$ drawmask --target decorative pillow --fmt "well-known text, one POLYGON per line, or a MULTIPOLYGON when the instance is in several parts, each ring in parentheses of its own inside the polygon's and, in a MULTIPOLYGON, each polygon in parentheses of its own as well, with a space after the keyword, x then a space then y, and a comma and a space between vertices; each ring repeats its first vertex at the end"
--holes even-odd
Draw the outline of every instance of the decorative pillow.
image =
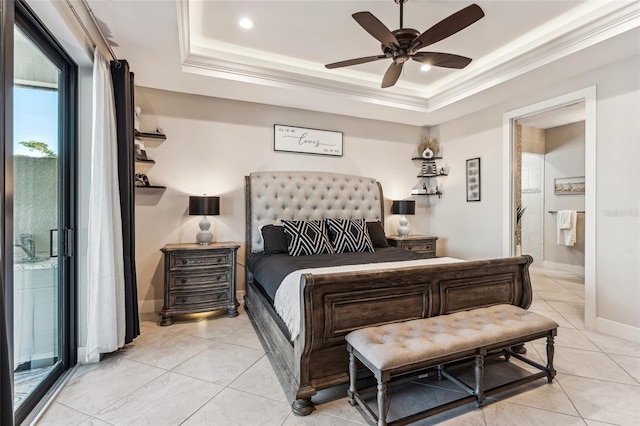
POLYGON ((271 225, 265 225, 261 227, 261 232, 263 239, 264 252, 266 255, 277 254, 288 254, 288 245, 283 226, 271 225))
POLYGON ((367 230, 374 248, 379 248, 388 247, 389 245, 385 234, 384 229, 380 221, 375 221, 371 222, 367 222, 367 230))
POLYGON ((335 253, 329 238, 326 225, 324 221, 293 221, 283 220, 282 222, 288 245, 288 253, 293 256, 335 253))
POLYGON ((366 223, 364 219, 326 219, 330 231, 332 236, 332 243, 337 253, 352 252, 373 252, 374 248, 368 232, 366 223))

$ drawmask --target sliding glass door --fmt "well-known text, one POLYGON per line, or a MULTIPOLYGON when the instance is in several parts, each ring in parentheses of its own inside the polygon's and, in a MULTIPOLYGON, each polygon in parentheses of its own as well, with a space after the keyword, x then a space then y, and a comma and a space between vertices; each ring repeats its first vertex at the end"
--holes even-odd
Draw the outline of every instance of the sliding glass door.
POLYGON ((5 280, 10 296, 5 302, 12 317, 13 393, 13 405, 16 423, 21 423, 62 373, 75 363, 75 303, 73 299, 75 280, 74 250, 75 206, 75 141, 76 67, 24 3, 17 2, 13 32, 13 61, 12 138, 4 141, 4 178, 6 183, 4 201, 4 248, 12 247, 5 254, 5 280))

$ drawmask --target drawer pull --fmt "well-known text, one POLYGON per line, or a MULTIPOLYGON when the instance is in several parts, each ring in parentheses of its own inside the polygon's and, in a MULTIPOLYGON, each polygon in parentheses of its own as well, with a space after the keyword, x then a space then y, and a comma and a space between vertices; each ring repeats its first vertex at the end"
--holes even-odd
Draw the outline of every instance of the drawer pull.
POLYGON ((224 258, 222 257, 218 257, 217 260, 217 262, 222 262, 224 258))
POLYGON ((181 263, 186 265, 188 262, 188 260, 187 259, 183 259, 182 261, 183 262, 181 263))
POLYGON ((182 302, 186 302, 186 297, 182 297, 181 300, 182 302))
POLYGON ((182 278, 181 282, 184 283, 188 282, 187 281, 187 279, 186 278, 182 278))

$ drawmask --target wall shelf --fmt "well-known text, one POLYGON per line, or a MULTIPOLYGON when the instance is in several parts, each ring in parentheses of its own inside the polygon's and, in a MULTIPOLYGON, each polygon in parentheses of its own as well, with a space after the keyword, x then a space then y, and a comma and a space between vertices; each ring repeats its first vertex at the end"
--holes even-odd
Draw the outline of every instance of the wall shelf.
POLYGON ((166 135, 161 133, 155 132, 142 132, 135 130, 134 133, 134 138, 141 141, 145 143, 145 146, 152 147, 156 147, 166 140, 166 135))
POLYGON ((135 173, 138 173, 147 174, 150 169, 156 164, 154 160, 135 160, 135 173))

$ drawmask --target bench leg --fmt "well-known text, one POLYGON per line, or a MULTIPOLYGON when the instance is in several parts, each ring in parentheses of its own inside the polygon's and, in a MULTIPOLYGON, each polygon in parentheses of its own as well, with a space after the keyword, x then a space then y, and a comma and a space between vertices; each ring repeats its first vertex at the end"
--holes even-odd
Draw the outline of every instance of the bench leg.
POLYGON ((387 424, 386 420, 387 414, 387 384, 382 380, 378 380, 377 391, 378 415, 378 426, 386 426, 387 424))
POLYGON ((441 381, 443 378, 444 365, 441 364, 436 367, 437 371, 437 380, 441 381))
POLYGON ((475 388, 474 392, 476 396, 476 405, 479 409, 481 407, 485 398, 484 393, 483 387, 484 377, 484 355, 480 354, 475 357, 474 369, 475 377, 475 388))
POLYGON ((356 402, 354 398, 354 394, 356 393, 357 367, 356 357, 351 350, 351 347, 349 347, 349 382, 348 397, 349 397, 348 401, 351 406, 355 406, 356 402))
POLYGON ((546 351, 547 353, 547 367, 546 365, 547 377, 548 383, 552 383, 552 381, 556 374, 556 372, 553 367, 554 349, 554 337, 552 332, 547 337, 546 351))

